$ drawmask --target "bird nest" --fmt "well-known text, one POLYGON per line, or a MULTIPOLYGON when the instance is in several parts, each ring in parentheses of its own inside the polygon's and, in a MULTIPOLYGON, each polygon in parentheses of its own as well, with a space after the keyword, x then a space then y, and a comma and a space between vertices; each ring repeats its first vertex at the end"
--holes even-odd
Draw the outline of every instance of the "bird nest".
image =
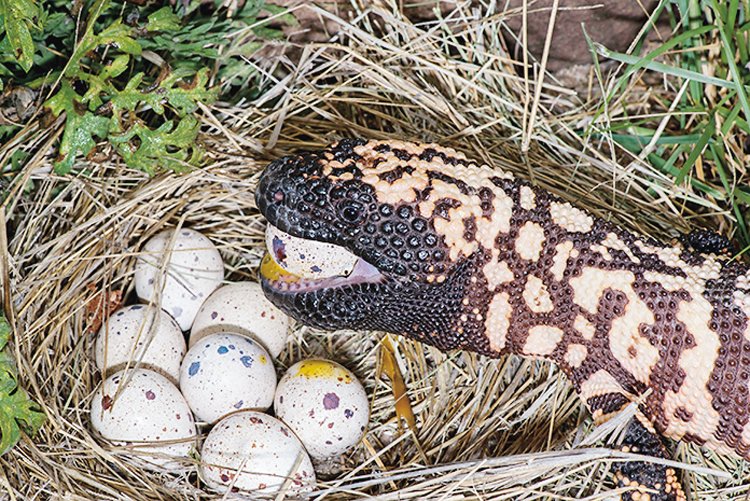
MULTIPOLYGON (((120 293, 126 305, 136 301, 132 281, 136 256, 147 238, 168 227, 191 227, 208 236, 220 248, 230 281, 255 280, 264 248, 264 221, 254 205, 253 194, 259 172, 270 159, 292 151, 322 146, 341 137, 399 138, 443 143, 499 169, 508 170, 627 228, 668 240, 687 228, 687 218, 710 212, 706 225, 731 216, 607 140, 606 134, 583 134, 630 108, 647 107, 653 90, 633 85, 601 115, 597 97, 584 99, 546 75, 521 78, 500 43, 503 17, 482 18, 460 9, 434 22, 418 26, 393 12, 372 8, 345 22, 320 9, 316 14, 340 26, 333 41, 303 46, 291 60, 275 45, 256 63, 264 91, 257 101, 202 109, 206 166, 188 173, 149 176, 128 169, 104 147, 66 176, 54 175, 48 149, 43 147, 12 186, 4 207, 8 231, 4 288, 14 335, 11 347, 18 362, 21 383, 41 406, 48 419, 40 432, 0 458, 0 499, 207 499, 217 496, 206 490, 194 469, 178 475, 145 470, 131 461, 132 449, 108 445, 90 428, 89 405, 102 376, 94 364, 92 325, 105 302, 120 293)), ((548 364, 508 356, 497 361, 461 352, 445 353, 400 337, 374 332, 323 332, 297 325, 277 363, 278 372, 304 357, 321 356, 338 361, 359 375, 371 402, 371 422, 362 443, 345 455, 320 467, 314 498, 343 499, 376 496, 380 499, 603 499, 613 494, 612 466, 628 456, 611 450, 618 421, 597 430, 563 374, 548 364), (393 374, 402 375, 414 422, 396 413, 393 374), (383 349, 386 338, 393 351, 383 349)), ((728 499, 740 494, 747 472, 742 462, 680 444, 676 454, 687 488, 700 499, 728 499)), ((28 144, 51 145, 57 130, 31 127, 28 144)), ((675 92, 668 80, 660 92, 675 92)))

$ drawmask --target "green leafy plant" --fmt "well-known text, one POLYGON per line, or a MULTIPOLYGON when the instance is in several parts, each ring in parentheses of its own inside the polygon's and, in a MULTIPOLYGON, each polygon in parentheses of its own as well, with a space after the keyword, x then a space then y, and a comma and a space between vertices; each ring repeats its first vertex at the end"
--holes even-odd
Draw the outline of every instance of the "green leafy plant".
POLYGON ((30 69, 33 63, 34 45, 31 33, 32 29, 37 28, 36 24, 39 14, 39 9, 32 0, 0 0, 0 12, 2 16, 5 35, 0 43, 0 62, 14 61, 26 71, 30 69))
MULTIPOLYGON (((201 123, 195 115, 198 106, 214 102, 221 93, 236 99, 256 94, 254 67, 243 58, 259 48, 259 37, 274 38, 282 33, 260 17, 269 13, 277 22, 294 22, 280 7, 268 6, 261 0, 249 0, 232 16, 218 3, 177 2, 174 8, 147 4, 141 6, 121 1, 99 0, 72 3, 55 0, 39 4, 32 0, 0 0, 0 78, 8 84, 50 94, 43 104, 51 118, 63 117, 64 123, 54 170, 61 175, 70 172, 78 159, 93 152, 99 141, 106 140, 129 166, 152 174, 164 169, 183 171, 199 165, 203 153, 197 140, 201 123)), ((3 126, 0 136, 12 134, 18 128, 3 126)))
POLYGON ((31 400, 29 396, 18 384, 18 373, 12 356, 6 347, 10 337, 11 329, 6 319, 0 315, 0 456, 8 451, 20 440, 22 431, 33 436, 40 428, 45 420, 45 416, 36 403, 31 400))
POLYGON ((180 79, 186 72, 166 74, 162 71, 155 82, 146 82, 144 72, 134 73, 122 89, 118 88, 117 78, 128 70, 134 57, 140 56, 143 50, 137 39, 137 35, 145 36, 157 30, 175 30, 179 28, 179 19, 168 6, 149 15, 145 25, 128 26, 117 20, 99 31, 95 29, 95 13, 90 20, 89 28, 73 53, 61 77, 60 89, 45 104, 56 117, 65 112, 67 121, 60 145, 56 169, 58 173, 66 173, 70 171, 77 157, 88 154, 96 145, 94 137, 109 138, 127 163, 132 167, 154 174, 160 167, 180 171, 197 164, 201 153, 194 143, 198 133, 197 121, 188 115, 196 109, 199 103, 211 103, 217 94, 207 88, 207 70, 203 70, 200 79, 196 74, 193 86, 179 87, 180 79), (86 90, 81 95, 73 88, 76 84, 86 90), (106 55, 98 56, 97 50, 107 47, 106 55), (174 116, 173 120, 166 117, 167 108, 174 116), (141 152, 152 149, 152 155, 146 156, 141 152))

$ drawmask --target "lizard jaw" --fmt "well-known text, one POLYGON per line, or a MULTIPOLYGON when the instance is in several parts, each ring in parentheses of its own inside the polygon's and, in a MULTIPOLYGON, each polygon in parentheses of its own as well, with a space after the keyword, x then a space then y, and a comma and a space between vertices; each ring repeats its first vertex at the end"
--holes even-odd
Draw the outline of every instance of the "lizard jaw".
POLYGON ((260 270, 261 283, 264 287, 277 293, 285 293, 292 294, 309 292, 367 283, 381 283, 385 277, 377 268, 361 258, 358 258, 350 274, 321 278, 306 278, 292 273, 282 267, 273 257, 271 253, 267 251, 261 263, 260 270))

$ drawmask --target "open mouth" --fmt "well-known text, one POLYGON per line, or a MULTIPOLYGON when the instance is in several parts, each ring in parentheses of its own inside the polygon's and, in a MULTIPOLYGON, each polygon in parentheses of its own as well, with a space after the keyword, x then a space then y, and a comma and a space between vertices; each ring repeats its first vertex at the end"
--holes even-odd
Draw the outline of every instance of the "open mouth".
POLYGON ((265 285, 278 292, 291 293, 311 292, 322 289, 339 287, 364 283, 375 283, 383 280, 383 275, 376 267, 340 246, 296 237, 282 231, 269 223, 266 232, 266 253, 261 264, 260 273, 265 285))

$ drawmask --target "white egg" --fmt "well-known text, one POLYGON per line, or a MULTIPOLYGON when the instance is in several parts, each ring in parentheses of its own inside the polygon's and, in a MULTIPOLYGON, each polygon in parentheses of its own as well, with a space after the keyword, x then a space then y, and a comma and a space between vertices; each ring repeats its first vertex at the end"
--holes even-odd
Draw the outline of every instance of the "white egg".
POLYGON ((294 237, 269 224, 266 230, 266 242, 267 250, 274 260, 286 271, 297 276, 316 279, 337 276, 348 276, 356 265, 358 257, 340 246, 294 237))
POLYGON ((147 302, 156 302, 175 319, 183 330, 189 330, 197 312, 204 301, 222 282, 224 275, 223 261, 217 249, 210 240, 198 232, 187 228, 183 228, 178 231, 171 229, 160 232, 147 241, 137 260, 134 281, 138 297, 147 302))
POLYGON ((254 411, 242 411, 228 416, 215 425, 207 437, 202 447, 200 467, 203 479, 214 491, 225 492, 233 488, 256 495, 275 496, 283 487, 288 498, 297 496, 314 488, 316 479, 312 464, 300 441, 286 425, 273 417, 254 411))
POLYGON ((95 392, 91 404, 90 415, 93 428, 114 445, 125 446, 147 467, 153 469, 164 469, 172 471, 183 469, 189 464, 188 456, 195 444, 196 428, 190 409, 177 388, 165 377, 155 372, 143 369, 132 369, 118 372, 107 378, 95 392))
POLYGON ((289 318, 264 297, 260 284, 253 282, 238 282, 221 286, 209 296, 198 311, 192 326, 189 343, 190 348, 198 340, 208 335, 220 332, 234 332, 248 336, 259 342, 275 359, 284 348, 288 335, 289 318))
POLYGON ((272 359, 265 349, 251 339, 237 334, 224 333, 211 335, 202 339, 189 350, 182 363, 180 374, 180 387, 184 396, 197 418, 211 424, 225 415, 240 409, 266 410, 272 405, 277 379, 272 359))
POLYGON ((142 305, 132 305, 117 310, 102 324, 95 345, 95 358, 97 367, 106 375, 124 368, 129 361, 132 368, 140 359, 141 367, 155 371, 169 377, 176 384, 179 380, 180 364, 186 350, 185 340, 181 329, 168 314, 158 308, 142 305))
POLYGON ((317 359, 312 359, 299 362, 288 369, 280 381, 275 395, 274 406, 277 417, 286 423, 298 436, 311 456, 316 459, 323 459, 340 455, 358 443, 364 435, 369 419, 369 404, 364 388, 353 373, 335 362, 317 359))

